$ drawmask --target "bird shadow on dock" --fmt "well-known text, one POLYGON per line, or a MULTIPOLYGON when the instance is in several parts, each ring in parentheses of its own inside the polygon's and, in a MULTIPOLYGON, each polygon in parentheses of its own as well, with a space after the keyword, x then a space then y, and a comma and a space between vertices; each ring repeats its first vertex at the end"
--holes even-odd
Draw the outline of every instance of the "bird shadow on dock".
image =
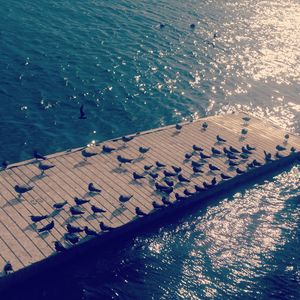
POLYGON ((121 206, 117 208, 112 212, 110 217, 109 220, 113 220, 112 219, 117 217, 122 214, 123 214, 123 212, 127 210, 127 207, 124 205, 121 206))
POLYGON ((129 184, 137 186, 143 186, 143 184, 137 180, 132 179, 129 183, 129 184))
POLYGON ((20 204, 21 204, 22 200, 22 198, 18 197, 11 199, 6 202, 3 206, 0 207, 3 208, 4 208, 8 206, 14 206, 20 204))
POLYGON ((38 232, 36 233, 38 233, 37 237, 44 239, 45 239, 49 236, 50 232, 49 231, 45 231, 40 233, 38 232))
POLYGON ((45 177, 47 177, 47 174, 43 173, 45 174, 41 174, 33 176, 29 181, 29 184, 31 182, 35 182, 35 181, 43 179, 45 177))
POLYGON ((35 232, 37 228, 36 224, 29 224, 22 230, 27 231, 34 231, 35 232))
POLYGON ((95 214, 91 213, 87 218, 86 216, 86 220, 89 221, 93 220, 102 219, 103 217, 103 215, 101 214, 95 214))
POLYGON ((177 132, 174 132, 170 135, 173 137, 175 137, 179 135, 180 133, 180 131, 175 131, 177 132))
POLYGON ((89 165, 93 164, 92 163, 86 160, 84 160, 74 165, 73 168, 78 168, 83 167, 89 165))
POLYGON ((125 173, 129 172, 128 171, 128 170, 119 166, 117 168, 116 166, 113 170, 112 168, 112 172, 120 174, 125 173))

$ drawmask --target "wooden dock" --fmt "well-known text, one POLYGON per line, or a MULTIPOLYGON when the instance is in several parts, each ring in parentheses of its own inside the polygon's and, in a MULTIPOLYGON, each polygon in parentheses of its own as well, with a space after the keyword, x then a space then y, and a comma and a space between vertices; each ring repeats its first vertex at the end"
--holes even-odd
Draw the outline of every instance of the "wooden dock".
POLYGON ((96 241, 104 240, 146 222, 152 222, 171 213, 179 207, 191 205, 226 190, 232 189, 242 183, 299 159, 300 137, 289 133, 289 139, 285 138, 286 132, 281 129, 254 117, 248 122, 243 121, 244 113, 214 116, 183 124, 181 130, 176 130, 174 125, 133 135, 134 138, 125 145, 121 138, 91 145, 87 151, 98 153, 85 161, 81 153, 83 148, 75 149, 47 156, 47 162, 55 165, 42 176, 36 159, 11 165, 0 173, 0 270, 9 260, 14 271, 8 275, 2 272, 0 281, 25 276, 37 271, 42 267, 62 261, 88 249, 96 241), (174 182, 173 190, 170 195, 155 188, 155 181, 147 174, 151 171, 159 174, 157 181, 161 185, 167 186, 163 179, 165 169, 173 175, 174 171, 171 166, 182 167, 180 174, 191 182, 180 183, 177 175, 168 177, 174 182), (88 236, 83 232, 76 235, 81 239, 75 246, 65 240, 66 227, 68 223, 82 228, 86 226, 100 234, 96 238, 88 236), (231 146, 240 151, 248 144, 256 149, 240 158, 240 153, 233 153, 238 159, 229 159, 222 150, 231 146), (90 202, 79 206, 84 212, 83 216, 71 217, 70 206, 75 206, 74 197, 90 200, 90 202), (15 185, 29 184, 35 188, 19 197, 14 189, 15 185), (162 195, 173 204, 155 210, 152 204, 153 200, 162 205, 162 195), (54 241, 60 241, 68 250, 62 253, 56 253, 54 246, 54 241), (134 159, 132 163, 125 164, 120 167, 117 159, 118 155, 134 159), (36 230, 50 223, 53 219, 56 224, 52 230, 41 233, 36 230), (34 225, 31 220, 30 216, 50 215, 49 217, 34 225), (99 227, 99 221, 116 229, 109 232, 102 232, 99 227), (90 193, 87 186, 91 182, 102 190, 100 193, 90 193), (91 210, 91 204, 106 210, 106 212, 94 215, 91 210), (195 174, 191 166, 192 161, 203 164, 199 169, 201 173, 195 174), (134 196, 124 204, 118 200, 121 194, 134 196), (53 204, 65 201, 69 202, 60 210, 54 210, 53 204), (136 217, 136 206, 149 215, 145 217, 136 217), (115 148, 111 153, 102 153, 103 145, 115 148), (145 179, 133 180, 133 171, 143 175, 145 179), (141 146, 151 148, 144 156, 138 151, 141 146), (167 166, 158 169, 154 164, 158 161, 167 166), (204 151, 193 151, 192 145, 200 146, 204 151), (212 154, 212 147, 221 151, 222 155, 212 154), (233 178, 225 180, 220 177, 221 172, 233 178), (210 171, 209 164, 216 166, 220 171, 210 171), (212 157, 200 160, 200 152, 212 157), (229 161, 239 161, 238 166, 229 166, 229 161), (154 165, 148 172, 144 171, 144 165, 154 165), (216 135, 224 138, 227 142, 217 142, 216 135), (189 160, 184 157, 187 152, 194 154, 189 160), (264 152, 271 153, 271 159, 266 160, 264 152), (209 126, 206 130, 201 126, 205 123, 209 126), (216 178, 216 184, 212 185, 212 178, 216 178), (195 192, 195 184, 199 187, 199 192, 195 192), (208 185, 206 189, 203 185, 205 181, 208 185), (241 174, 237 173, 236 168, 239 168, 241 174), (253 166, 254 159, 258 164, 253 166), (241 133, 243 129, 248 132, 241 133), (175 193, 179 195, 176 200, 175 193))

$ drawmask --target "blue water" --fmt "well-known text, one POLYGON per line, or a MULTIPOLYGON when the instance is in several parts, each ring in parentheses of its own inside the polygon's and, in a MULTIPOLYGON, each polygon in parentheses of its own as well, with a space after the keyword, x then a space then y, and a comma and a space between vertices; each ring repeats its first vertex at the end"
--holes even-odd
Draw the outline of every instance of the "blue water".
MULTIPOLYGON (((130 133, 209 115, 241 109, 272 121, 289 131, 300 133, 300 4, 298 0, 270 1, 246 0, 229 1, 223 0, 141 0, 137 1, 123 0, 49 1, 41 0, 1 0, 0 5, 0 158, 14 162, 30 158, 34 148, 46 154, 87 144, 94 140, 102 140, 130 133), (88 120, 78 120, 80 104, 85 106, 88 120), (197 24, 195 29, 190 28, 191 23, 197 24)), ((22 287, 0 297, 8 299, 300 299, 300 254, 299 227, 300 211, 299 164, 276 176, 206 204, 169 225, 165 224, 104 250, 87 261, 74 263, 65 270, 34 280, 29 288, 22 287)))

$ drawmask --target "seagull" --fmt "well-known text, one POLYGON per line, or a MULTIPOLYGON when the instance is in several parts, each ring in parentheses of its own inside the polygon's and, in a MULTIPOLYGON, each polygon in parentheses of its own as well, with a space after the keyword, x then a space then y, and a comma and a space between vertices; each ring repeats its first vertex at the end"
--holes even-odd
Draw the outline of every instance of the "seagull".
POLYGON ((165 177, 172 177, 177 176, 177 173, 175 172, 170 172, 166 170, 164 170, 164 172, 163 172, 165 177))
POLYGON ((50 231, 54 228, 55 224, 53 220, 50 222, 50 223, 39 229, 38 228, 38 232, 42 233, 40 232, 50 231))
POLYGON ((217 149, 213 147, 210 149, 212 150, 212 154, 216 155, 220 155, 223 153, 217 149))
POLYGON ((221 171, 219 168, 211 164, 209 164, 209 169, 212 171, 221 171))
POLYGON ((119 201, 122 203, 128 202, 133 196, 134 195, 120 195, 119 197, 119 201))
POLYGON ((79 239, 79 238, 76 234, 72 233, 66 233, 64 236, 65 240, 67 240, 68 241, 74 245, 74 244, 78 243, 79 239))
POLYGON ((116 148, 110 147, 106 145, 103 145, 102 150, 103 153, 110 153, 116 150, 116 148))
POLYGON ((242 119, 245 123, 246 125, 251 119, 251 117, 247 116, 243 117, 242 119))
POLYGON ((113 229, 114 228, 107 225, 104 224, 104 222, 100 222, 99 224, 101 231, 109 231, 113 229))
POLYGON ((126 144, 127 143, 135 138, 132 136, 124 136, 120 139, 124 142, 125 146, 126 144))
POLYGON ((153 166, 154 165, 144 165, 144 169, 145 171, 149 171, 153 166))
POLYGON ((145 217, 148 215, 146 213, 142 211, 139 207, 136 207, 135 210, 135 214, 136 212, 137 216, 141 217, 145 217))
POLYGON ((60 241, 56 241, 54 242, 55 250, 58 252, 63 252, 67 250, 68 249, 64 246, 63 245, 60 241))
POLYGON ((287 150, 286 149, 286 148, 280 145, 277 145, 276 148, 276 150, 281 151, 287 150))
POLYGON ((119 156, 118 154, 117 159, 119 162, 120 167, 122 164, 131 163, 132 163, 134 159, 132 159, 126 158, 120 155, 119 156))
POLYGON ((61 209, 69 202, 65 201, 63 202, 61 202, 53 204, 53 208, 56 209, 61 209))
POLYGON ((182 168, 180 167, 175 166, 171 166, 172 168, 177 174, 181 172, 182 170, 182 168))
POLYGON ((241 148, 243 153, 248 154, 252 154, 252 152, 245 147, 244 146, 241 148))
POLYGON ((136 180, 143 179, 146 177, 136 172, 133 172, 133 179, 136 180))
POLYGON ((193 167, 193 172, 196 173, 204 173, 204 171, 203 171, 198 167, 193 167))
POLYGON ((202 152, 204 149, 196 145, 193 145, 192 147, 194 151, 198 151, 202 152))
POLYGON ((248 144, 246 146, 247 150, 252 151, 256 150, 256 148, 251 146, 248 144))
POLYGON ((231 167, 239 165, 239 162, 235 162, 230 160, 229 163, 230 168, 231 167))
POLYGON ((178 132, 180 132, 182 128, 182 125, 181 125, 177 123, 175 127, 178 132))
POLYGON ((28 192, 34 188, 33 186, 25 185, 15 185, 14 190, 15 188, 15 190, 18 194, 18 195, 20 199, 21 195, 26 193, 27 192, 28 192))
POLYGON ((45 171, 50 169, 56 166, 53 164, 49 164, 41 162, 40 161, 38 167, 41 171, 41 175, 43 175, 45 171))
POLYGON ((149 172, 149 175, 153 178, 151 179, 155 179, 154 180, 158 178, 159 175, 157 174, 159 173, 149 172))
POLYGON ((79 227, 74 226, 70 224, 67 224, 67 231, 70 233, 77 233, 84 232, 82 231, 84 230, 79 227))
POLYGON ((72 216, 76 216, 84 214, 84 211, 81 210, 77 207, 72 206, 70 209, 70 211, 72 215, 72 216))
POLYGON ((238 168, 236 170, 237 175, 238 174, 243 174, 246 172, 238 168))
POLYGON ((164 205, 162 204, 160 204, 155 201, 153 201, 152 204, 153 208, 156 209, 160 209, 164 207, 164 205))
POLYGON ((155 163, 157 167, 158 168, 162 168, 166 167, 166 165, 158 161, 155 162, 157 163, 155 163))
POLYGON ((1 165, 1 169, 4 170, 8 167, 9 163, 9 161, 4 160, 1 165))
POLYGON ((205 121, 202 125, 202 129, 205 130, 208 128, 208 123, 206 122, 205 121))
POLYGON ((241 152, 232 146, 230 146, 229 149, 232 153, 241 153, 241 152))
POLYGON ((206 190, 205 189, 197 185, 194 186, 196 191, 198 192, 202 192, 206 190))
POLYGON ((31 215, 30 217, 32 222, 37 223, 35 222, 39 222, 49 217, 49 215, 45 215, 37 216, 31 215))
POLYGON ((226 142, 226 140, 222 138, 218 135, 216 136, 217 142, 222 143, 222 142, 226 142))
POLYGON ((87 158, 89 158, 93 156, 97 155, 97 153, 88 151, 85 149, 84 149, 81 151, 81 155, 84 157, 84 161, 87 161, 87 158))
POLYGON ((36 160, 46 160, 47 158, 41 154, 36 150, 34 150, 33 155, 36 160))
POLYGON ((181 174, 178 175, 178 180, 182 183, 186 182, 186 183, 190 182, 190 180, 186 178, 181 174))
POLYGON ((77 206, 78 205, 79 206, 87 203, 91 201, 89 200, 83 199, 76 197, 74 197, 74 200, 77 206))
POLYGON ((3 270, 6 275, 14 271, 13 270, 11 263, 9 261, 7 262, 6 263, 3 269, 3 270))
POLYGON ((163 179, 164 181, 169 187, 174 186, 174 182, 172 180, 168 180, 168 178, 165 178, 163 179))
POLYGON ((107 211, 103 209, 94 205, 91 205, 91 209, 94 214, 99 213, 104 213, 107 211))
POLYGON ((139 147, 139 151, 142 155, 148 152, 151 148, 150 147, 146 148, 148 147, 139 147))
POLYGON ((193 155, 192 153, 185 153, 185 159, 189 160, 193 155))
POLYGON ((84 231, 87 236, 98 236, 98 233, 95 231, 89 228, 87 227, 89 226, 84 226, 84 231))
POLYGON ((196 167, 199 168, 203 166, 205 164, 194 161, 192 161, 191 164, 192 167, 196 167))
POLYGON ((220 174, 220 175, 223 180, 231 179, 232 177, 223 173, 220 174))
POLYGON ((200 152, 200 158, 203 160, 210 158, 212 156, 206 155, 204 153, 200 152))
POLYGON ((86 113, 84 111, 84 107, 83 103, 80 107, 80 114, 79 119, 87 119, 86 113))
POLYGON ((162 199, 162 203, 165 205, 170 205, 173 203, 167 199, 167 198, 163 196, 162 199))
POLYGON ((95 187, 93 183, 89 183, 88 185, 88 189, 90 193, 101 193, 101 189, 95 187))

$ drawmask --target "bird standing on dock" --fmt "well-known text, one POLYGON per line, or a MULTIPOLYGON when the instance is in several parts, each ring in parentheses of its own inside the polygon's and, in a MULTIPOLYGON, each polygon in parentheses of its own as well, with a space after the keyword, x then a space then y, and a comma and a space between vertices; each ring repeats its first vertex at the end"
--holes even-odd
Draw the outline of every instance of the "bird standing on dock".
POLYGON ((232 177, 223 173, 220 174, 220 175, 223 180, 227 180, 232 178, 232 177))
POLYGON ((246 134, 247 136, 248 130, 244 128, 241 130, 241 134, 242 138, 245 138, 246 134))
POLYGON ((181 167, 173 166, 174 165, 171 166, 174 171, 178 174, 182 171, 182 168, 181 167))
POLYGON ((93 183, 89 183, 88 185, 88 189, 90 193, 101 193, 102 190, 99 188, 95 187, 93 183))
POLYGON ((230 146, 229 149, 232 153, 238 154, 241 153, 240 151, 232 146, 230 146))
POLYGON ((223 153, 221 151, 213 147, 210 149, 212 150, 212 154, 215 155, 220 155, 223 153))
POLYGON ((149 147, 139 147, 139 152, 140 152, 142 156, 148 152, 151 148, 149 147))
POLYGON ((100 221, 99 226, 101 230, 102 231, 107 232, 113 230, 111 229, 115 229, 114 228, 107 225, 103 222, 101 222, 100 221))
POLYGON ((161 198, 163 204, 169 206, 167 205, 171 205, 173 203, 167 199, 167 198, 163 196, 162 199, 161 198))
POLYGON ((179 133, 181 131, 182 127, 183 126, 177 123, 175 127, 177 132, 179 133))
POLYGON ((177 176, 177 173, 176 172, 172 172, 165 170, 163 172, 165 177, 173 177, 177 176))
POLYGON ((126 158, 120 155, 119 156, 118 154, 117 159, 119 163, 120 168, 122 165, 122 164, 131 163, 132 163, 134 159, 132 159, 126 158))
POLYGON ((145 177, 145 176, 137 172, 133 172, 133 174, 132 175, 134 180, 136 181, 137 180, 144 179, 145 177))
POLYGON ((286 148, 280 145, 277 145, 276 148, 277 151, 282 151, 286 150, 286 148))
POLYGON ((7 275, 13 272, 13 269, 11 263, 8 261, 7 261, 3 269, 3 271, 5 274, 6 275, 7 275))
POLYGON ((144 217, 148 215, 146 213, 142 211, 140 207, 136 207, 135 210, 137 216, 139 216, 144 217))
POLYGON ((170 181, 167 177, 163 179, 166 184, 170 187, 174 186, 174 183, 171 179, 170 181))
POLYGON ((33 186, 25 185, 15 185, 15 187, 14 188, 17 193, 18 193, 18 197, 21 198, 22 194, 24 194, 30 191, 34 188, 33 186))
POLYGON ((164 207, 164 205, 162 204, 160 204, 155 201, 153 201, 152 204, 153 208, 156 209, 160 209, 164 207))
POLYGON ((53 219, 50 223, 39 229, 38 230, 39 234, 40 233, 48 231, 50 231, 54 228, 55 224, 53 219))
POLYGON ((54 244, 55 250, 58 252, 64 252, 68 249, 59 241, 55 241, 54 244))
POLYGON ((158 161, 156 161, 156 163, 155 163, 157 168, 165 168, 166 166, 166 165, 158 161))
POLYGON ((185 159, 188 160, 194 155, 191 153, 185 153, 185 159))
POLYGON ((83 103, 80 107, 80 114, 79 119, 87 119, 87 118, 86 114, 84 110, 84 106, 83 103))
POLYGON ((121 203, 125 203, 129 201, 133 196, 134 195, 121 195, 119 196, 119 200, 121 203))
POLYGON ((95 231, 89 228, 87 227, 89 226, 85 226, 84 229, 85 234, 88 236, 98 236, 98 233, 95 231))
POLYGON ((110 147, 106 145, 103 145, 102 149, 102 153, 107 153, 108 154, 116 150, 116 148, 110 147))
POLYGON ((236 173, 239 174, 243 174, 246 172, 238 168, 236 168, 236 173))
POLYGON ((78 205, 79 206, 87 203, 91 201, 89 200, 83 199, 76 197, 74 197, 74 200, 77 206, 78 205))
POLYGON ((56 209, 61 209, 69 202, 66 201, 62 201, 64 202, 61 202, 53 204, 53 208, 56 209))
POLYGON ((79 207, 72 206, 70 209, 70 211, 72 215, 72 216, 76 216, 83 215, 85 212, 78 208, 79 207))
POLYGON ((94 215, 95 214, 100 213, 104 213, 107 211, 103 209, 94 205, 91 205, 91 209, 94 215))
POLYGON ((290 136, 288 135, 290 134, 285 134, 283 143, 286 145, 288 142, 290 136))
POLYGON ((41 154, 36 150, 34 150, 33 155, 36 160, 46 160, 47 158, 41 154))
POLYGON ((76 234, 72 233, 66 233, 64 236, 65 240, 66 240, 72 244, 73 244, 73 245, 78 243, 79 239, 79 238, 76 234))
POLYGON ((251 118, 252 117, 246 116, 241 119, 244 121, 244 125, 248 125, 248 124, 251 119, 251 118))
POLYGON ((251 154, 253 153, 249 150, 248 150, 244 145, 241 149, 244 154, 251 154))
POLYGON ((83 155, 84 161, 87 161, 87 159, 93 156, 97 155, 97 153, 88 151, 87 149, 83 149, 81 152, 82 157, 83 155))
POLYGON ((202 129, 205 131, 208 127, 208 123, 206 122, 205 121, 202 125, 202 129))
POLYGON ((1 163, 1 170, 5 170, 8 166, 9 165, 9 161, 5 160, 1 163))
POLYGON ((84 230, 79 227, 74 226, 70 224, 67 224, 67 231, 70 233, 79 233, 84 232, 82 231, 84 230))
POLYGON ((212 171, 222 171, 220 169, 212 164, 209 164, 209 169, 212 171))
POLYGON ((178 177, 179 182, 184 183, 188 183, 191 181, 185 177, 181 174, 179 174, 178 177))
POLYGON ((207 155, 202 152, 200 152, 200 157, 202 160, 206 160, 207 159, 212 157, 208 155, 207 155))
POLYGON ((198 174, 203 173, 205 172, 198 167, 193 167, 192 170, 193 168, 193 173, 198 174))
POLYGON ((41 172, 40 176, 43 176, 46 170, 48 170, 56 166, 53 164, 41 162, 39 162, 38 167, 41 171, 41 172))
POLYGON ((134 139, 134 137, 132 136, 124 136, 120 139, 123 141, 124 145, 122 146, 127 147, 127 143, 134 139))
POLYGON ((30 217, 32 222, 36 223, 41 221, 49 217, 49 215, 43 215, 37 216, 31 215, 30 217))
POLYGON ((227 141, 223 138, 219 136, 221 135, 217 135, 216 138, 218 143, 224 143, 227 141))
POLYGON ((194 144, 192 147, 194 152, 195 151, 196 153, 196 151, 201 152, 204 150, 204 149, 194 144))
POLYGON ((247 143, 246 148, 247 150, 252 151, 256 150, 256 148, 251 146, 248 144, 247 143))
POLYGON ((149 176, 154 180, 158 178, 159 174, 154 172, 149 172, 149 176))
POLYGON ((154 165, 144 165, 144 169, 145 171, 149 171, 153 166, 154 165))

